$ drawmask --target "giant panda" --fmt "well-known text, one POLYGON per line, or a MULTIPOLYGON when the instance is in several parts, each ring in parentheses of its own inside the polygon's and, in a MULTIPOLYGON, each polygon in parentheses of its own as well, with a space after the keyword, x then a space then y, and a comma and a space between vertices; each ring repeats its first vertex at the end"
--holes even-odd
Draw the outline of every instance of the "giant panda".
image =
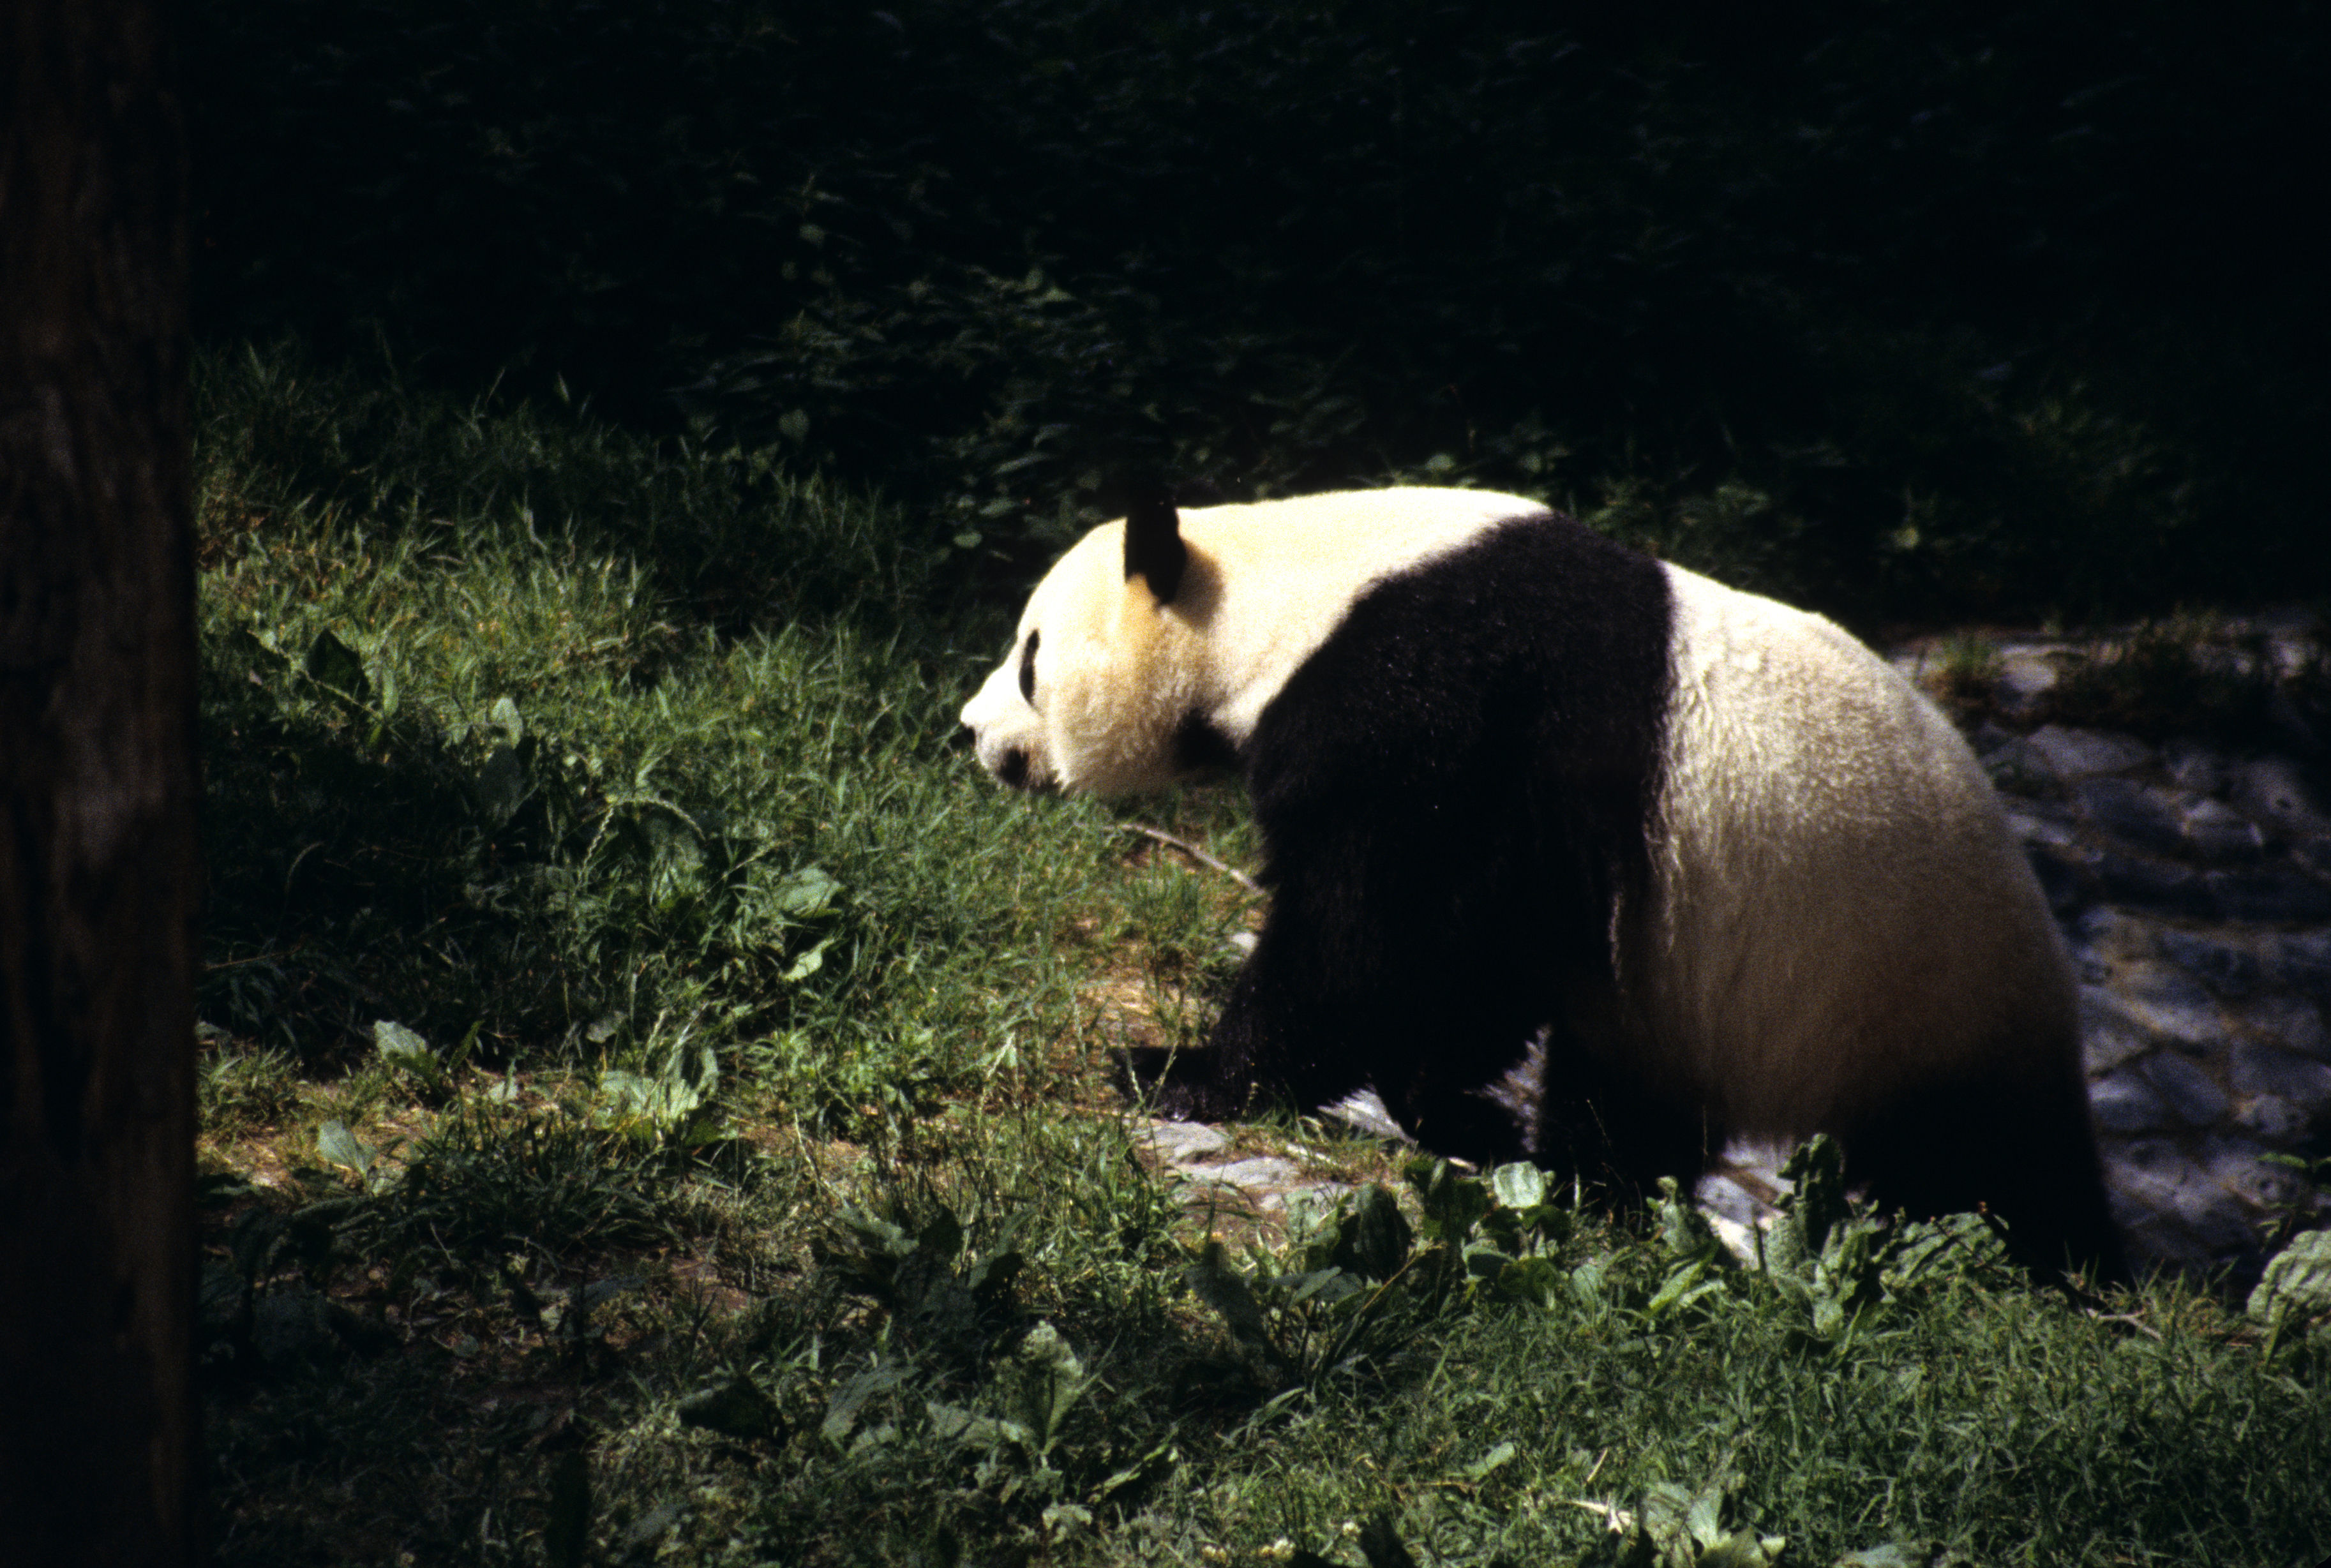
POLYGON ((1622 1198, 1670 1174, 1689 1182, 1729 1140, 1836 1136, 1851 1180, 1914 1216, 1987 1206, 2033 1262, 2117 1264, 2079 1054, 2075 984, 2046 902, 1977 763, 1952 726, 1898 672, 1829 621, 1632 551, 1530 500, 1470 489, 1401 488, 1178 510, 1157 499, 1085 535, 1035 587, 1007 658, 961 710, 982 765, 1007 785, 1116 795, 1155 789, 1216 762, 1243 770, 1262 841, 1269 913, 1204 1050, 1137 1060, 1162 1114, 1216 1120, 1240 1114, 1256 1090, 1318 1107, 1366 1085, 1427 1148, 1486 1163, 1522 1157, 1574 1170, 1622 1198))

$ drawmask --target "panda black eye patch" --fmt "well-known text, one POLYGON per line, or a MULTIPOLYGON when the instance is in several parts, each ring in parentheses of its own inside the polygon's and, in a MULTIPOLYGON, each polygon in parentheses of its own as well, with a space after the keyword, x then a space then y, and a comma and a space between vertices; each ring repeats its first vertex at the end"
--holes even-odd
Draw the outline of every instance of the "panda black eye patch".
POLYGON ((1037 651, 1040 632, 1032 630, 1025 644, 1019 673, 1019 684, 1024 699, 1032 707, 1033 702, 1035 681, 1033 660, 1037 651))

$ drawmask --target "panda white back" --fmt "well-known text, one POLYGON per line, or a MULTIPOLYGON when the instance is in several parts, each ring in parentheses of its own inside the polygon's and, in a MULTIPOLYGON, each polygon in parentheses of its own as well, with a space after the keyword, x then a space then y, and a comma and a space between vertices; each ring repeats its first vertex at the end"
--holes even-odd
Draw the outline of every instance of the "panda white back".
POLYGON ((1645 1012, 1646 1045, 1718 1105, 1735 1134, 1789 1137, 1852 1124, 1929 1077, 1980 1075, 2003 1095, 2031 1079, 2057 1076, 2078 1038, 2074 981, 2051 916, 1984 774, 1955 727, 1893 668, 1827 620, 1669 566, 1675 612, 1673 686, 1655 855, 1659 901, 1624 985, 1645 1012))

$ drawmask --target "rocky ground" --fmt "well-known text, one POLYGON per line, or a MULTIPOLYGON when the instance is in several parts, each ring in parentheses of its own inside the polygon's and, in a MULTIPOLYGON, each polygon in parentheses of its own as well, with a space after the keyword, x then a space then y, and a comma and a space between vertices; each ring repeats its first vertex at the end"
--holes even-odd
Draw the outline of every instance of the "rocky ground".
MULTIPOLYGON (((2265 1232, 2280 1213, 2317 1204, 2313 1183, 2269 1155, 2322 1156, 2331 1136, 2331 816, 2318 789, 2325 739, 2310 709, 2288 700, 2297 681, 2321 681, 2326 654, 2311 615, 2216 622, 2173 639, 2075 643, 2036 635, 1929 641, 1898 651, 1897 665, 1955 703, 2050 900, 2080 974, 2085 1060, 2116 1215, 2137 1263, 2253 1276, 2265 1232), (2174 734, 2179 713, 2160 708, 2164 695, 2188 702, 2186 735, 2154 745, 2108 721, 2122 717, 2174 734)), ((1294 1144, 1259 1153, 1253 1139, 1190 1124, 1156 1123, 1146 1132, 1155 1156, 1186 1178, 1194 1200, 1272 1217, 1297 1193, 1340 1190, 1314 1152, 1294 1144)), ((1737 1247, 1769 1210, 1779 1152, 1742 1146, 1700 1184, 1700 1201, 1737 1247)), ((1357 1097, 1336 1113, 1364 1131, 1397 1138, 1372 1096, 1357 1097)))

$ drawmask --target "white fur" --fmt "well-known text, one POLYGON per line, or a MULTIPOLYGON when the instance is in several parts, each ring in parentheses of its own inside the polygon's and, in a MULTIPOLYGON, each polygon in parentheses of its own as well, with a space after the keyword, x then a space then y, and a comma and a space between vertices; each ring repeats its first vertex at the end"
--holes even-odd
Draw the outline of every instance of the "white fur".
POLYGON ((1996 1083, 2003 1095, 2055 1069, 2033 1042, 2075 1039, 2075 986, 2051 917, 1981 768, 1951 725, 1898 672, 1828 620, 1669 567, 1677 616, 1670 729, 1655 867, 1657 907, 1645 920, 1622 917, 1622 982, 1644 1025, 1636 1066, 1691 1092, 1736 1134, 1791 1137, 1844 1124, 1928 1071, 1996 1083))

